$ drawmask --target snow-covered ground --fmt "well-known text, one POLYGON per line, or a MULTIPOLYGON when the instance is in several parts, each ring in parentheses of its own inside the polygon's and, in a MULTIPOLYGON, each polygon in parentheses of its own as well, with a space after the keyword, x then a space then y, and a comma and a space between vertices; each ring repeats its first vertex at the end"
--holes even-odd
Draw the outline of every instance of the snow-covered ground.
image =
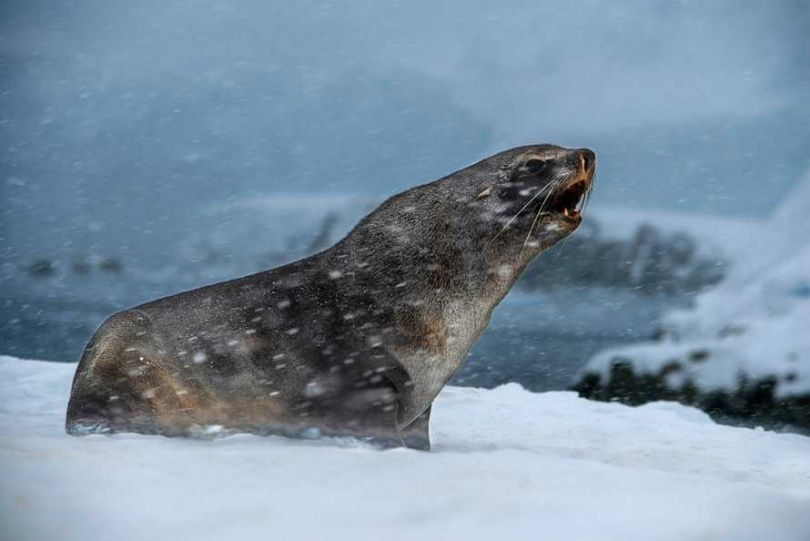
POLYGON ((810 437, 716 425, 699 411, 671 403, 656 403, 634 409, 616 404, 588 402, 566 392, 532 394, 513 384, 491 390, 447 388, 436 403, 432 425, 433 453, 404 450, 379 451, 351 441, 300 441, 239 435, 209 442, 133 435, 68 437, 61 427, 74 366, 0 357, 0 538, 14 540, 123 540, 389 539, 692 541, 728 540, 806 541, 810 536, 810 437))

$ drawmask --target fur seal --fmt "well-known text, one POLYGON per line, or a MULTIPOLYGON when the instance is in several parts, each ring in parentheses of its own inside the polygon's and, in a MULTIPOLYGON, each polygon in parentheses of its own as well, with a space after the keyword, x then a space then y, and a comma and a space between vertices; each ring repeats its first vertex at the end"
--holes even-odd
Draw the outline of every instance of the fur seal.
POLYGON ((428 425, 432 401, 451 377, 488 324, 492 312, 533 258, 576 230, 582 221, 581 211, 591 191, 596 162, 594 151, 536 144, 504 151, 441 179, 401 192, 381 204, 340 241, 323 252, 278 268, 174 295, 114 314, 104 322, 88 344, 77 367, 67 412, 66 429, 69 434, 132 432, 170 436, 200 436, 238 432, 306 437, 317 435, 358 437, 389 447, 430 448, 428 425))

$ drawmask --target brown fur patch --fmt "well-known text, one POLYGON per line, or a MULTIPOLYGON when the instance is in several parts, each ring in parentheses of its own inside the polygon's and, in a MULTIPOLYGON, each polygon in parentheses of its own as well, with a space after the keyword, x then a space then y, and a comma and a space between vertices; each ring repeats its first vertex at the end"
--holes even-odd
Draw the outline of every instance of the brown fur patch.
POLYGON ((401 317, 400 320, 401 329, 405 343, 411 348, 415 349, 426 350, 438 354, 444 353, 447 347, 448 329, 443 319, 438 317, 428 315, 415 309, 407 310, 401 317))
POLYGON ((183 379, 170 364, 165 364, 158 361, 149 361, 143 376, 132 379, 132 385, 137 394, 148 404, 155 415, 161 433, 169 435, 174 434, 184 434, 206 426, 218 425, 228 429, 237 429, 249 431, 260 431, 279 422, 283 418, 284 406, 280 401, 270 398, 246 396, 222 396, 212 389, 207 389, 198 379, 183 379))

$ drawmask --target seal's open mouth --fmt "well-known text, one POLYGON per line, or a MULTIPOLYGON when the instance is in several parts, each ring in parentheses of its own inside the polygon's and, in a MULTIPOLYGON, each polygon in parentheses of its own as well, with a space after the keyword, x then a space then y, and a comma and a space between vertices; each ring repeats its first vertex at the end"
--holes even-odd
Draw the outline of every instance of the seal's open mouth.
POLYGON ((554 196, 550 203, 549 207, 552 212, 558 213, 571 220, 577 220, 581 219, 581 212, 586 201, 590 185, 589 181, 582 179, 570 185, 554 196))

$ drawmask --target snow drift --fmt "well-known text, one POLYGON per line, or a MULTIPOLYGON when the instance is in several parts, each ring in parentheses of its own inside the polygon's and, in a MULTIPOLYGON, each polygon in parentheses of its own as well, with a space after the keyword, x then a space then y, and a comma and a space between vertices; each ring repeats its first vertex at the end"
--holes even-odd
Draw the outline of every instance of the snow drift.
POLYGON ((212 441, 194 441, 135 435, 68 437, 62 429, 73 366, 0 357, 0 520, 4 538, 77 540, 278 539, 522 539, 647 541, 732 540, 805 541, 810 535, 810 471, 807 467, 810 438, 716 425, 702 412, 673 403, 657 403, 638 408, 586 401, 569 392, 531 394, 513 383, 493 390, 446 388, 434 407, 433 428, 434 453, 405 450, 378 451, 349 440, 298 441, 275 437, 235 436, 212 441))

